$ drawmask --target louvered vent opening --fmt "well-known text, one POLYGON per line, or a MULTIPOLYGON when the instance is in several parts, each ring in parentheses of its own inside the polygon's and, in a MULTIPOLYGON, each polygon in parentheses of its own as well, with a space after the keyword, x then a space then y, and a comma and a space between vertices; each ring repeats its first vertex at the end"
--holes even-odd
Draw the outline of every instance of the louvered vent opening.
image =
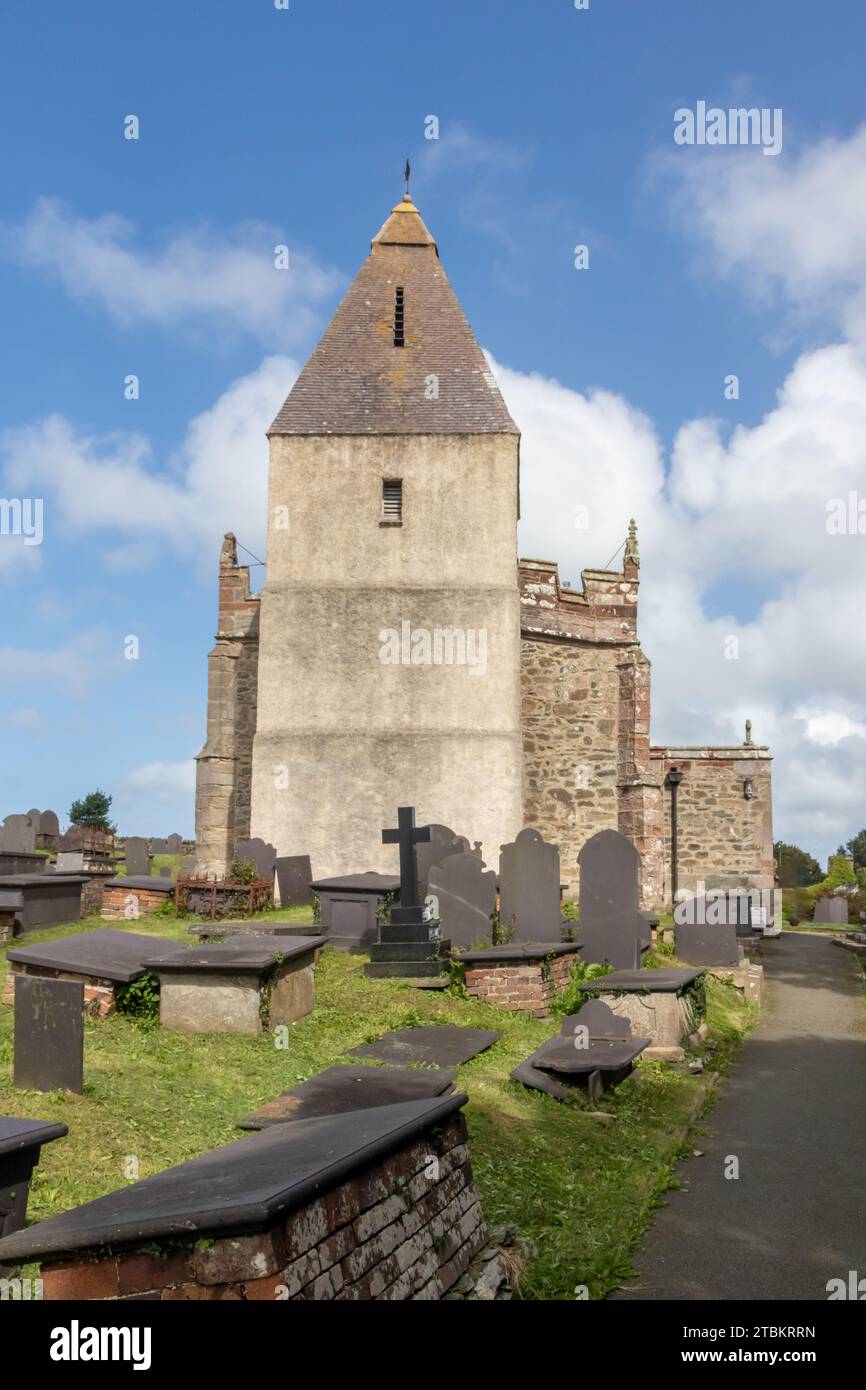
POLYGON ((402 480, 396 479, 384 479, 382 493, 382 520, 401 523, 403 503, 402 480))
POLYGON ((405 296, 403 287, 397 287, 395 293, 394 324, 394 347, 405 347, 405 296))

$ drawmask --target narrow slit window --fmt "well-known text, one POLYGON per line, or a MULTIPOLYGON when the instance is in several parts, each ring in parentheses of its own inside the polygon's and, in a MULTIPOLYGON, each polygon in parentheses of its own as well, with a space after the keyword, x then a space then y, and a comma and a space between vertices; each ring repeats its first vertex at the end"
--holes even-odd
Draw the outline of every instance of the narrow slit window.
POLYGON ((395 293, 394 322, 394 334, 393 338, 394 346, 401 348, 405 346, 405 295, 403 287, 397 287, 395 293))
POLYGON ((401 479, 384 479, 382 487, 382 521, 396 523, 402 522, 403 506, 403 485, 401 479))

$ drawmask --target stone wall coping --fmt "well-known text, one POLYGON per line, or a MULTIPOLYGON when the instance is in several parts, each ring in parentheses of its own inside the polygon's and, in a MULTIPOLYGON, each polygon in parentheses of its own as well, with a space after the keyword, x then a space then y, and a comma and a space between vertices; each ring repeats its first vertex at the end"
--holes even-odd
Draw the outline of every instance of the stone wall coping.
POLYGON ((510 961, 541 961, 550 957, 558 957, 577 953, 582 946, 580 941, 565 943, 523 943, 466 951, 454 950, 453 955, 460 961, 466 963, 482 963, 489 962, 506 963, 510 961))
POLYGON ((468 1102, 465 1093, 450 1095, 279 1124, 209 1152, 0 1240, 0 1263, 19 1263, 49 1258, 55 1260, 73 1252, 100 1251, 176 1237, 192 1240, 207 1233, 223 1236, 259 1232, 442 1124, 468 1102))

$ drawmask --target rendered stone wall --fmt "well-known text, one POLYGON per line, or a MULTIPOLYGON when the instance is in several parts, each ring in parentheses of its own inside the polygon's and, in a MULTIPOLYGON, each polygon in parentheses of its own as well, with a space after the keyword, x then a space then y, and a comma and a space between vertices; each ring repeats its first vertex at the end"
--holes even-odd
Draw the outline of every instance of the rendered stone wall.
MULTIPOLYGON (((747 744, 739 747, 652 748, 660 780, 675 766, 684 774, 677 793, 678 815, 678 888, 696 892, 702 880, 707 888, 742 888, 773 889, 774 879, 772 812, 772 760, 768 748, 747 744), (747 779, 751 781, 754 797, 746 800, 744 789, 747 779)), ((668 787, 663 792, 665 887, 666 900, 671 896, 671 799, 668 787)))
POLYGON ((443 1126, 291 1213, 286 1220, 263 1232, 202 1239, 190 1249, 167 1245, 156 1254, 152 1248, 114 1252, 92 1251, 42 1265, 45 1300, 112 1299, 292 1301, 311 1300, 438 1300, 451 1290, 487 1242, 487 1229, 471 1171, 464 1116, 456 1115, 443 1126))

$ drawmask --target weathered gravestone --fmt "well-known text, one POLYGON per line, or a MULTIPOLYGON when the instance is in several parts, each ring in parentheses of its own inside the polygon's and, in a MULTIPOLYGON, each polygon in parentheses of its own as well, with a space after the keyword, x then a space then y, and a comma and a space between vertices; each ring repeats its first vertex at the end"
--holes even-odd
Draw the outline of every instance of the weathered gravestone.
POLYGON ((51 810, 42 811, 37 834, 37 848, 52 850, 55 849, 60 835, 60 826, 57 814, 51 810))
POLYGON ((79 873, 84 869, 84 855, 82 851, 59 850, 56 857, 55 871, 62 874, 79 873))
POLYGON ((493 870, 484 872, 482 860, 473 852, 449 855, 440 865, 431 866, 428 884, 428 896, 435 900, 434 915, 440 919, 447 935, 454 946, 470 946, 491 940, 492 918, 496 904, 496 876, 493 870))
POLYGON ((436 824, 432 824, 425 828, 430 832, 430 840, 416 843, 415 854, 419 901, 423 903, 429 892, 429 877, 432 869, 441 865, 446 858, 460 852, 466 842, 447 826, 436 824))
MULTIPOLYGON (((40 1159, 41 1148, 44 1144, 65 1136, 69 1132, 66 1124, 37 1121, 15 1117, 0 1116, 0 1239, 24 1228, 31 1176, 40 1159)), ((0 1276, 8 1267, 0 1264, 0 1276)))
POLYGON ((19 1089, 45 1091, 65 1089, 78 1093, 83 1092, 84 986, 81 982, 21 975, 16 978, 14 1006, 14 1046, 13 1085, 19 1089))
POLYGON ((281 906, 304 906, 311 905, 313 901, 311 860, 309 856, 278 856, 275 861, 278 889, 281 906))
POLYGON ((677 958, 695 965, 739 965, 741 952, 738 942, 736 922, 711 899, 691 897, 676 904, 674 909, 675 951, 677 958))
POLYGON ((238 843, 236 847, 235 858, 239 860, 252 860, 256 867, 256 875, 258 879, 273 881, 276 861, 276 850, 274 846, 265 842, 260 838, 254 838, 238 843))
POLYGON ((149 845, 151 854, 163 854, 168 853, 166 838, 153 838, 149 841, 149 845))
POLYGON ((7 853, 17 853, 34 854, 36 847, 36 833, 33 821, 29 815, 9 815, 5 819, 0 830, 0 848, 7 853))
POLYGON ((125 844, 125 859, 127 876, 150 876, 150 859, 147 840, 140 837, 127 837, 125 844))
POLYGON ((260 1130, 279 1123, 294 1122, 318 1116, 357 1111, 424 1098, 431 1098, 451 1091, 455 1077, 455 1071, 434 1067, 354 1066, 344 1064, 330 1067, 257 1109, 237 1122, 238 1129, 260 1130))
POLYGON ((569 1087, 584 1085, 592 1102, 598 1101, 605 1090, 618 1084, 629 1075, 638 1056, 651 1045, 651 1038, 633 1036, 630 1018, 615 1015, 608 1005, 599 1000, 589 1000, 577 1014, 562 1019, 560 1034, 549 1039, 511 1073, 511 1078, 563 1101, 569 1098, 569 1087))
POLYGON ((400 879, 400 905, 391 905, 388 923, 380 923, 378 937, 369 947, 370 961, 364 968, 366 974, 375 977, 419 978, 444 974, 444 960, 450 950, 450 942, 442 940, 440 922, 420 900, 415 849, 417 845, 428 842, 431 837, 431 826, 416 827, 414 807, 399 807, 397 828, 382 830, 383 843, 399 845, 400 879))
POLYGON ((500 922, 503 933, 513 932, 510 939, 529 942, 562 942, 563 926, 560 902, 560 868, 558 847, 545 842, 540 833, 531 827, 521 830, 514 841, 501 847, 499 875, 500 881, 500 922))
POLYGON ((647 920, 639 910, 639 855, 631 841, 617 831, 606 830, 596 834, 585 843, 578 857, 580 869, 579 897, 580 911, 580 934, 583 945, 582 958, 589 963, 608 963, 619 969, 635 969, 639 967, 642 952, 650 945, 650 930, 647 920))
POLYGON ((171 878, 172 874, 171 866, 160 866, 159 872, 159 876, 165 878, 171 878))
POLYGON ((180 854, 183 850, 183 840, 180 834, 175 833, 168 836, 166 840, 166 852, 172 854, 180 854))
POLYGON ((824 896, 816 904, 813 916, 813 922, 840 925, 848 925, 848 900, 840 896, 824 896))

